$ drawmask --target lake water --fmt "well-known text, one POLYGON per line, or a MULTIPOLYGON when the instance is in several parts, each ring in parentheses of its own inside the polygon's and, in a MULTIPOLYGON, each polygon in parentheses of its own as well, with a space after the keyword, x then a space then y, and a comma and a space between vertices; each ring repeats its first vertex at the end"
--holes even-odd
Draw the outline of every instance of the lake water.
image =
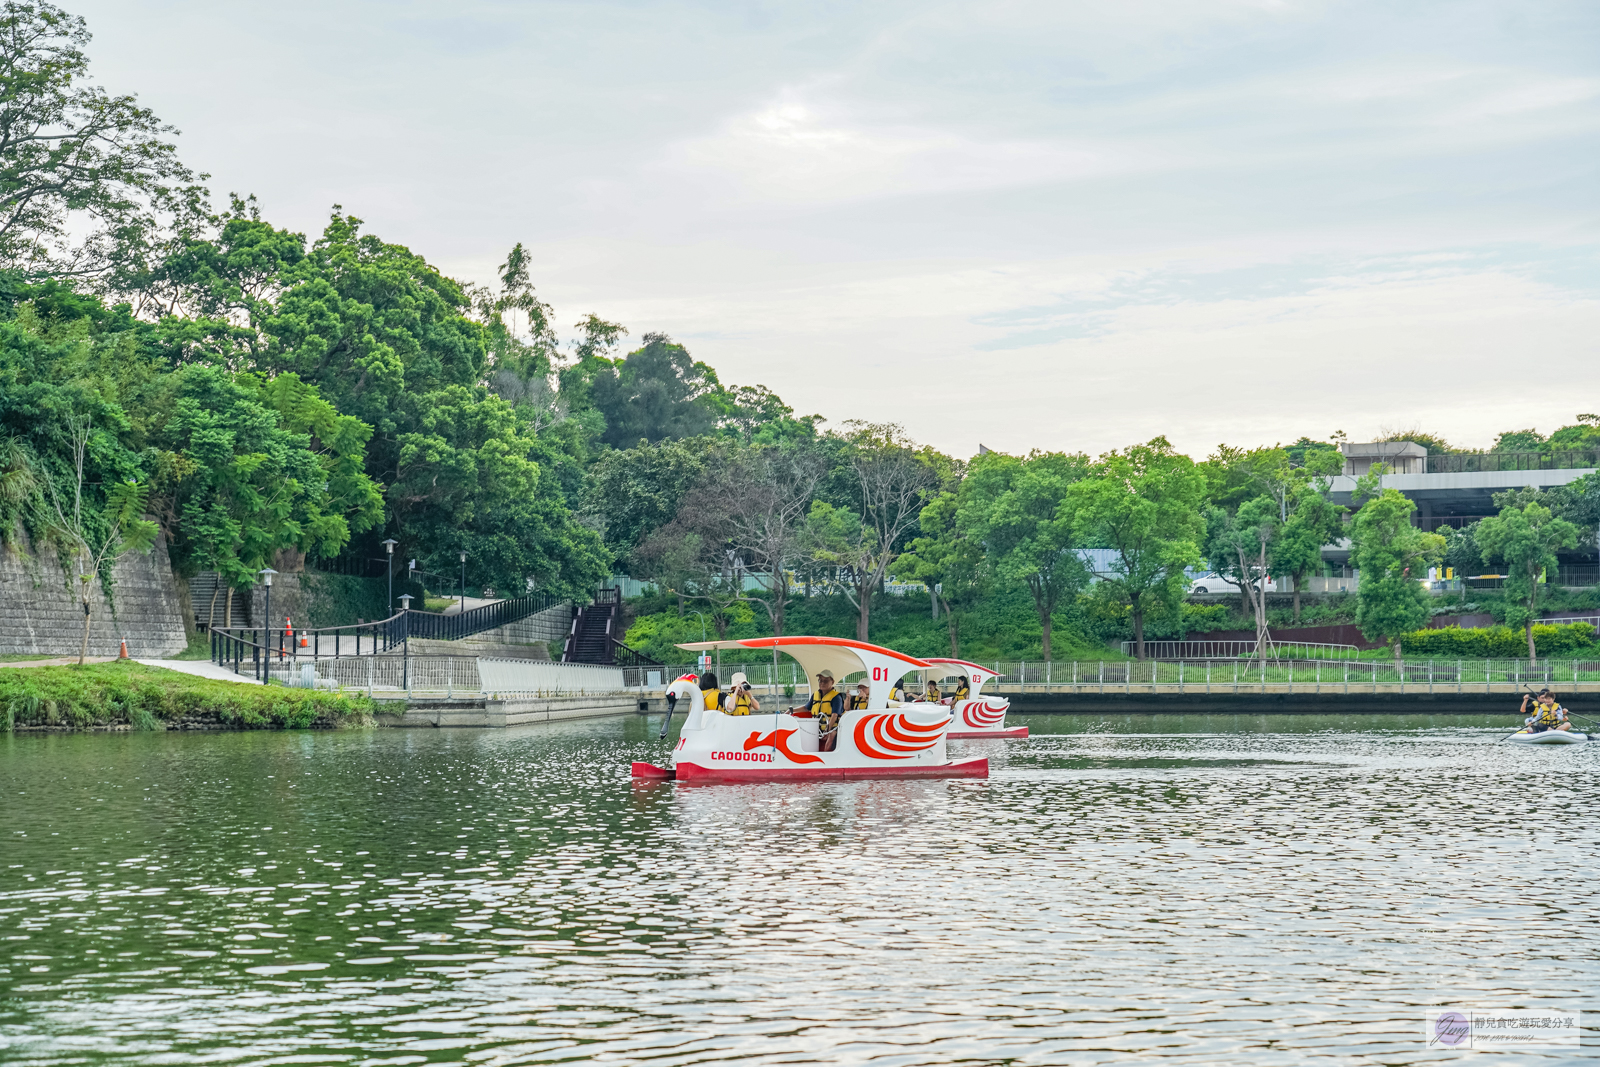
MULTIPOLYGON (((1600 745, 1529 749, 1496 743, 1506 720, 1348 717, 1030 717, 1028 742, 952 742, 952 749, 992 757, 989 780, 686 787, 629 783, 629 760, 666 758, 654 717, 513 730, 0 737, 0 1060, 7 1064, 522 1063, 777 1064, 1412 1063, 1450 1058, 1423 1048, 1426 1006, 1586 1009, 1600 986, 1596 835, 1584 819, 1600 795, 1600 745)), ((1578 1051, 1519 1052, 1517 1062, 1569 1062, 1578 1051)))

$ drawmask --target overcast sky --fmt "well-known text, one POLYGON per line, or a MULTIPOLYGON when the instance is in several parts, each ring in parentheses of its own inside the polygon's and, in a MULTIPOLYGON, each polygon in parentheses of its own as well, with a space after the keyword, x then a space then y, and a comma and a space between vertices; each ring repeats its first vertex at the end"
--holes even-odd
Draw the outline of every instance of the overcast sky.
POLYGON ((592 311, 640 333, 664 330, 733 383, 766 383, 804 414, 901 422, 918 438, 965 457, 978 448, 1104 450, 1163 434, 1197 457, 1216 447, 1418 427, 1481 446, 1504 428, 1553 429, 1599 407, 1600 6, 1590 2, 1208 2, 622 3, 63 0, 90 21, 94 78, 114 91, 131 91, 182 130, 181 153, 219 192, 254 192, 274 222, 315 235, 335 202, 459 279, 487 282, 514 241, 532 249, 535 284, 565 325, 592 311))

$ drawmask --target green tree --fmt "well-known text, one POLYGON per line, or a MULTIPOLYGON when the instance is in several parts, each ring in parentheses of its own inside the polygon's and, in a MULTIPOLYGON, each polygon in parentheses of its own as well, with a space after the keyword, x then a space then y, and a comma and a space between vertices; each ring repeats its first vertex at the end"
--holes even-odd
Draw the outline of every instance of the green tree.
MULTIPOLYGON (((1416 505, 1397 490, 1389 487, 1363 502, 1351 523, 1351 559, 1359 574, 1356 622, 1368 640, 1387 639, 1392 645, 1397 668, 1403 657, 1401 635, 1423 628, 1430 616, 1428 595, 1420 583, 1427 564, 1439 558, 1445 548, 1443 536, 1423 532, 1411 525, 1410 517, 1416 505)), ((1367 496, 1377 487, 1379 475, 1368 475, 1358 485, 1358 495, 1367 496)))
POLYGON ((939 495, 924 508, 919 519, 921 535, 913 540, 910 551, 901 555, 895 564, 898 575, 926 584, 937 620, 939 606, 943 609, 952 657, 961 656, 960 629, 962 619, 987 591, 990 571, 982 544, 968 536, 958 524, 958 494, 947 491, 939 495))
POLYGON ((1206 490, 1206 477, 1189 458, 1177 453, 1163 436, 1144 444, 1105 454, 1091 469, 1089 476, 1069 487, 1068 502, 1078 535, 1109 545, 1117 555, 1110 571, 1099 575, 1107 592, 1128 608, 1132 617, 1136 657, 1144 658, 1144 623, 1147 612, 1164 608, 1176 614, 1185 590, 1185 568, 1200 562, 1205 525, 1200 510, 1206 490))
POLYGON ((1286 516, 1273 546, 1273 573, 1291 576, 1294 590, 1293 620, 1298 625, 1301 615, 1301 588, 1306 575, 1322 564, 1322 546, 1338 541, 1344 534, 1344 517, 1348 510, 1330 500, 1331 478, 1342 469, 1342 457, 1338 452, 1309 451, 1303 464, 1291 472, 1291 484, 1281 505, 1281 511, 1286 516))
POLYGON ((718 415, 710 398, 721 386, 710 366, 694 361, 686 349, 661 333, 647 333, 643 339, 645 343, 613 368, 600 368, 589 384, 595 408, 606 418, 602 441, 615 447, 630 447, 642 441, 653 443, 667 439, 697 436, 717 429, 718 415))
POLYGON ((1089 581, 1090 574, 1076 550, 1074 515, 1068 504, 1069 489, 1084 478, 1090 466, 1085 455, 1035 452, 1023 459, 992 452, 975 459, 958 493, 956 525, 969 541, 982 546, 989 566, 997 578, 1022 584, 1029 590, 1040 622, 1044 659, 1050 660, 1053 615, 1064 599, 1074 597, 1089 581))
POLYGON ((667 524, 676 516, 687 494, 707 476, 708 464, 723 462, 718 450, 704 439, 696 438, 641 444, 625 449, 605 451, 598 456, 590 471, 591 484, 585 501, 597 524, 603 531, 606 543, 620 565, 649 534, 667 524))
POLYGON ((1547 575, 1553 573, 1558 563, 1556 550, 1573 547, 1577 543, 1579 531, 1572 523, 1554 516, 1549 509, 1536 502, 1520 507, 1505 507, 1496 515, 1479 520, 1475 533, 1477 543, 1488 558, 1503 560, 1508 568, 1506 593, 1521 602, 1507 613, 1507 625, 1524 627, 1530 664, 1537 661, 1532 627, 1537 618, 1541 590, 1547 575))
POLYGON ((1462 528, 1444 527, 1445 546, 1442 558, 1444 564, 1452 568, 1455 576, 1460 583, 1461 603, 1465 605, 1467 597, 1467 576, 1473 574, 1480 574, 1487 570, 1487 562, 1476 539, 1477 523, 1473 522, 1462 528))
POLYGON ((95 515, 92 503, 86 501, 89 451, 94 435, 89 417, 78 415, 67 420, 73 467, 69 483, 63 487, 50 480, 45 481, 49 503, 48 524, 49 536, 70 560, 77 581, 71 585, 82 606, 84 624, 79 663, 85 662, 92 619, 92 588, 96 581, 109 588, 109 576, 118 558, 128 550, 149 551, 159 531, 155 523, 143 518, 147 488, 135 480, 115 481, 104 489, 104 505, 95 515))
POLYGON ((163 137, 177 133, 129 95, 115 96, 87 83, 88 61, 83 49, 91 38, 83 19, 49 4, 9 0, 0 7, 0 266, 62 276, 100 274, 116 256, 116 246, 154 232, 163 218, 204 192, 196 187, 201 178, 178 162, 175 147, 163 137))
POLYGON ((1237 581, 1255 620, 1257 656, 1265 659, 1270 643, 1266 606, 1266 584, 1271 573, 1283 526, 1278 502, 1269 496, 1263 495, 1244 501, 1233 515, 1219 507, 1210 508, 1207 518, 1206 554, 1214 566, 1237 581))

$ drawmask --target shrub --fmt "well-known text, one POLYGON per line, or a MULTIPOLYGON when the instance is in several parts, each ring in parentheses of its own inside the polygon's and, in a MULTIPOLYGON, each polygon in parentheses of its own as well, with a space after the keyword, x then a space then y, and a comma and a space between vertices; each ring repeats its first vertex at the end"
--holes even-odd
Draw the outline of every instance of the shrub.
MULTIPOLYGON (((1419 630, 1405 635, 1401 640, 1405 654, 1448 658, 1515 658, 1527 655, 1524 631, 1503 626, 1476 628, 1444 628, 1419 630)), ((1591 649, 1595 643, 1596 628, 1587 623, 1537 624, 1533 628, 1536 649, 1541 656, 1559 655, 1591 649)))

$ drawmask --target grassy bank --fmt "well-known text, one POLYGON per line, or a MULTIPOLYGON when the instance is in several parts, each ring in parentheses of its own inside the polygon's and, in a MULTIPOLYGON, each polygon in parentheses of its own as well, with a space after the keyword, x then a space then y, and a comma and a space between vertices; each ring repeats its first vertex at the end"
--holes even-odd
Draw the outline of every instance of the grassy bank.
POLYGON ((126 661, 100 664, 25 668, 0 668, 0 730, 124 728, 154 730, 170 728, 277 729, 327 728, 371 725, 373 705, 367 697, 216 681, 126 661))

